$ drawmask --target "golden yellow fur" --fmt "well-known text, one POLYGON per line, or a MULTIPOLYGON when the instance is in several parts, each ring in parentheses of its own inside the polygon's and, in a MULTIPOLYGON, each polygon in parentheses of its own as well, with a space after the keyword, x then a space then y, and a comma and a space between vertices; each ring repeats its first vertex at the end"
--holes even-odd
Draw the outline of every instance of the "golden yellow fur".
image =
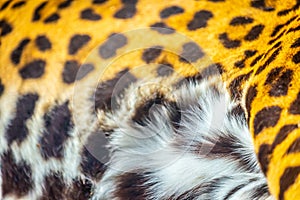
MULTIPOLYGON (((102 82, 114 78, 116 74, 126 68, 130 69, 132 74, 139 80, 147 76, 157 76, 155 72, 157 65, 150 65, 143 67, 147 63, 141 58, 145 49, 157 45, 167 47, 152 63, 168 63, 172 64, 177 76, 190 77, 202 72, 210 65, 218 63, 222 66, 222 77, 233 97, 237 98, 248 113, 250 130, 254 139, 255 149, 263 168, 267 168, 266 174, 271 193, 278 199, 293 200, 300 198, 300 176, 296 176, 294 182, 284 193, 284 197, 280 197, 280 182, 289 182, 294 180, 282 180, 281 178, 287 168, 300 166, 300 150, 287 155, 286 153, 295 140, 300 137, 300 129, 296 128, 288 134, 284 141, 274 147, 274 151, 269 151, 281 127, 290 124, 299 124, 300 114, 291 114, 288 110, 296 98, 300 87, 300 66, 291 60, 299 49, 290 47, 300 35, 300 31, 291 31, 287 33, 289 28, 298 28, 300 9, 295 9, 284 15, 278 16, 278 12, 291 8, 298 3, 294 0, 281 1, 269 0, 265 1, 264 8, 275 8, 271 11, 266 11, 261 8, 253 7, 250 0, 229 0, 217 2, 209 1, 185 1, 181 0, 165 1, 138 1, 136 5, 137 11, 133 17, 126 19, 117 19, 112 16, 124 6, 119 0, 113 0, 97 5, 92 5, 91 1, 73 1, 70 7, 63 9, 56 9, 62 1, 49 1, 40 12, 40 20, 32 22, 34 10, 44 1, 38 0, 28 0, 24 6, 14 9, 9 6, 0 12, 0 20, 4 19, 13 27, 13 31, 1 37, 0 56, 0 79, 5 88, 0 100, 0 114, 1 120, 0 129, 2 138, 5 131, 5 126, 15 109, 15 103, 19 95, 30 93, 39 93, 39 103, 35 109, 36 115, 42 116, 51 105, 57 102, 62 102, 73 98, 74 88, 86 84, 92 87, 96 87, 98 81, 102 82), (266 78, 272 69, 283 66, 283 71, 291 69, 293 73, 286 95, 271 96, 268 93, 273 84, 265 84, 266 78), (75 60, 79 63, 93 63, 96 69, 85 78, 75 83, 67 83, 62 81, 62 75, 66 60, 75 60), (126 45, 118 49, 116 55, 108 59, 99 58, 97 47, 101 46, 112 33, 123 33, 127 38, 126 45), (39 51, 33 41, 29 43, 23 51, 19 64, 14 64, 11 59, 11 54, 22 39, 28 38, 32 41, 40 34, 46 34, 51 41, 52 45, 51 49, 43 52, 39 51), (273 106, 281 107, 280 118, 275 125, 264 126, 259 134, 255 134, 255 117, 260 110, 273 106), (178 60, 178 56, 182 51, 182 44, 188 41, 192 41, 198 44, 205 53, 203 57, 192 63, 186 63, 178 60), (46 60, 45 74, 38 78, 21 79, 20 72, 23 66, 37 58, 46 60), (213 15, 207 22, 207 26, 193 30, 188 30, 187 25, 199 10, 209 10, 213 15), (91 40, 74 54, 67 53, 70 39, 74 34, 89 35, 91 40), (170 17, 161 19, 159 13, 171 4, 183 8, 184 12, 170 17), (150 29, 151 24, 162 22, 176 30, 176 34, 161 34, 150 29), (86 8, 92 8, 94 13, 101 15, 101 19, 97 21, 81 20, 79 13, 86 8), (260 73, 256 74, 257 70, 265 63, 276 49, 271 48, 280 41, 281 48, 276 58, 260 73), (232 48, 226 48, 219 37, 226 32, 229 39, 240 41, 240 45, 232 48), (244 38, 255 25, 265 26, 257 38, 248 40, 244 38), (238 16, 246 16, 252 18, 253 22, 235 26, 230 25, 231 20, 238 16), (244 59, 246 50, 256 50, 255 55, 244 60, 244 67, 236 67, 235 63, 244 59), (57 13, 61 16, 58 21, 45 24, 44 20, 53 13, 57 13), (286 25, 275 36, 271 36, 276 26, 283 24, 296 15, 293 21, 286 25), (256 88, 256 94, 250 102, 251 106, 247 108, 248 88, 256 88), (272 44, 267 43, 276 37, 284 30, 288 30, 272 44), (255 64, 251 65, 259 54, 264 54, 255 64), (263 144, 265 148, 263 152, 261 148, 263 144), (245 78, 236 79, 241 76, 245 78), (265 163, 266 158, 269 162, 265 163)), ((3 142, 2 151, 8 148, 7 143, 3 142)), ((175 82, 176 78, 170 78, 170 83, 175 82)), ((0 6, 6 2, 1 0, 0 6)))

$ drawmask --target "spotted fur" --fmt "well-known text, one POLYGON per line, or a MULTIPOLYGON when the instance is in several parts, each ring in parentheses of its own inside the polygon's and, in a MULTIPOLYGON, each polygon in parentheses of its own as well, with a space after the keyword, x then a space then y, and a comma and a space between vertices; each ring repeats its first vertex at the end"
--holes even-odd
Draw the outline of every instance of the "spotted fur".
POLYGON ((203 200, 216 199, 252 199, 273 199, 269 193, 266 180, 258 164, 244 115, 234 111, 237 106, 230 98, 220 81, 207 80, 200 83, 188 82, 172 93, 175 102, 166 97, 150 94, 146 104, 151 104, 147 113, 143 114, 142 121, 135 121, 135 116, 127 109, 139 103, 134 101, 139 94, 130 88, 122 101, 120 110, 115 113, 107 113, 103 120, 102 114, 100 119, 108 127, 113 127, 110 137, 111 154, 110 167, 105 173, 96 192, 94 199, 199 199, 203 200))
MULTIPOLYGON (((47 1, 2 0, 0 4, 0 182, 0 197, 4 199, 76 199, 128 197, 128 192, 147 199, 159 197, 172 199, 207 198, 212 196, 223 199, 246 198, 292 200, 300 198, 299 155, 300 86, 298 66, 300 62, 299 22, 300 2, 296 0, 277 1, 273 0, 228 0, 176 1, 112 0, 95 0, 79 1, 69 0, 47 1), (210 180, 189 183, 194 177, 180 181, 187 184, 174 188, 178 184, 171 175, 162 181, 163 176, 172 172, 166 171, 158 175, 160 164, 147 170, 136 163, 131 163, 129 173, 113 172, 118 161, 125 165, 130 154, 118 154, 126 143, 116 141, 116 137, 129 138, 117 131, 126 124, 125 134, 130 130, 140 134, 149 129, 149 125, 164 115, 173 129, 167 133, 184 141, 189 141, 190 137, 179 137, 181 127, 192 128, 189 123, 181 124, 182 110, 189 110, 180 106, 199 104, 202 109, 220 101, 201 102, 214 94, 216 98, 226 97, 226 111, 224 127, 215 127, 215 138, 208 138, 216 146, 206 156, 187 153, 194 159, 204 160, 204 166, 214 170, 208 163, 212 160, 219 163, 231 162, 242 165, 237 169, 259 178, 259 183, 249 179, 253 186, 245 184, 246 179, 226 179, 223 172, 215 174, 219 179, 203 173, 210 180), (207 93, 190 96, 179 92, 183 91, 193 93, 199 87, 210 84, 210 79, 220 77, 226 89, 207 89, 207 93), (248 152, 241 154, 239 145, 232 148, 232 143, 244 145, 248 152), (155 104, 161 104, 162 110, 148 110, 155 104), (245 161, 245 155, 251 155, 252 168, 245 161), (235 140, 228 140, 228 134, 236 135, 235 140), (220 187, 231 182, 232 188, 220 187), (238 130, 245 132, 248 136, 240 135, 238 130), (223 144, 218 137, 225 137, 223 144), (109 149, 102 146, 108 143, 109 149), (173 98, 176 93, 180 98, 173 98)), ((215 109, 205 112, 201 109, 190 116, 204 118, 215 109)), ((167 140, 166 147, 181 152, 182 143, 174 147, 167 140)), ((193 171, 197 168, 185 164, 179 169, 193 171)), ((132 151, 149 140, 130 146, 132 151)), ((236 172, 233 164, 228 168, 236 172)), ((145 158, 137 156, 132 161, 145 158)), ((194 120, 200 125, 205 122, 194 120)), ((152 161, 142 160, 144 164, 152 161)), ((200 134, 211 133, 209 130, 200 134)))

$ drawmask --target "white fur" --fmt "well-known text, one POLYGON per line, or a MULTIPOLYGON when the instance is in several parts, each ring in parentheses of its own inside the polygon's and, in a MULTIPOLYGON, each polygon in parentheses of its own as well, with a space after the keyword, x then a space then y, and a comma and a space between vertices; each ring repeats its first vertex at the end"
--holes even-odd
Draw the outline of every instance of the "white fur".
MULTIPOLYGON (((266 185, 266 180, 259 168, 253 148, 250 134, 245 121, 241 117, 235 116, 230 116, 229 113, 236 103, 231 102, 230 98, 225 89, 219 80, 214 79, 209 81, 205 81, 200 84, 190 83, 181 87, 174 94, 178 107, 183 111, 181 116, 180 127, 175 133, 172 127, 169 116, 170 112, 168 106, 152 110, 153 114, 151 118, 147 120, 147 126, 142 126, 132 121, 128 117, 119 118, 119 116, 131 115, 123 111, 126 110, 134 110, 135 103, 133 99, 138 97, 136 92, 131 88, 128 93, 132 107, 125 107, 126 103, 121 102, 121 107, 119 113, 107 114, 104 123, 117 125, 112 122, 118 122, 119 127, 114 127, 110 143, 112 153, 109 168, 104 175, 102 180, 97 187, 94 199, 118 199, 114 194, 118 183, 116 181, 117 177, 127 172, 151 172, 148 178, 149 180, 145 185, 149 184, 152 186, 147 189, 149 199, 164 199, 178 196, 199 186, 211 183, 211 181, 226 177, 230 177, 219 183, 223 185, 218 189, 210 193, 201 193, 201 187, 200 186, 198 200, 212 199, 221 200, 234 188, 242 184, 246 185, 230 196, 229 200, 242 199, 251 199, 252 192, 255 188, 259 188, 266 185), (252 170, 248 171, 240 167, 238 160, 234 160, 226 157, 216 157, 212 159, 209 155, 211 149, 203 148, 199 148, 199 154, 195 153, 195 149, 194 144, 200 144, 204 143, 213 145, 212 141, 216 141, 219 136, 228 137, 234 136, 240 139, 235 142, 239 143, 243 148, 236 150, 244 155, 252 164, 252 170), (220 93, 220 95, 216 95, 209 85, 214 85, 220 93), (256 179, 256 181, 249 182, 252 179, 256 179)), ((262 200, 271 198, 268 194, 264 194, 260 199, 262 200)), ((125 96, 124 101, 128 101, 125 96)))

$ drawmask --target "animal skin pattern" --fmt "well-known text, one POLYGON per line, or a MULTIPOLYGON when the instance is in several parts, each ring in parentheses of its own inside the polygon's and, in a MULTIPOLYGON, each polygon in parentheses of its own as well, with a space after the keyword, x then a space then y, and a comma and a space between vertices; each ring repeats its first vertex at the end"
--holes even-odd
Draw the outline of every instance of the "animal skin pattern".
POLYGON ((0 0, 0 200, 22 199, 35 200, 65 199, 118 200, 165 200, 300 200, 300 67, 300 0, 174 0, 169 1, 125 0, 0 0))

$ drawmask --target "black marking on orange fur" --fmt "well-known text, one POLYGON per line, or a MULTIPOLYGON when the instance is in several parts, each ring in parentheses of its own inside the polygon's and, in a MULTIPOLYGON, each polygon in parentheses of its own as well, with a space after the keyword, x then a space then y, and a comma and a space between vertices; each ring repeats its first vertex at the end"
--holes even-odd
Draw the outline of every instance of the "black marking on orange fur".
POLYGON ((1 32, 0 36, 4 36, 10 33, 10 31, 11 33, 13 29, 12 25, 9 24, 6 20, 2 19, 1 21, 0 19, 0 34, 1 32))
POLYGON ((82 34, 84 35, 75 34, 70 40, 70 42, 68 48, 68 52, 70 55, 74 55, 83 47, 91 40, 91 37, 88 35, 82 34))
POLYGON ((127 43, 127 37, 122 34, 113 34, 100 46, 99 51, 99 53, 102 58, 107 59, 112 57, 116 55, 116 50, 126 45, 127 43))
POLYGON ((162 51, 163 46, 155 46, 151 47, 147 49, 145 49, 142 55, 142 60, 146 62, 147 63, 149 63, 153 61, 157 58, 158 58, 162 51))
POLYGON ((290 167, 286 168, 280 179, 280 187, 279 200, 284 200, 284 195, 285 191, 286 191, 294 184, 296 180, 299 175, 300 171, 300 167, 299 166, 297 167, 290 167))
POLYGON ((193 19, 189 22, 187 26, 188 30, 194 31, 195 30, 206 27, 207 25, 208 20, 212 18, 213 17, 213 13, 207 10, 202 10, 195 13, 193 19))
POLYGON ((22 53, 27 45, 29 44, 30 40, 29 38, 24 38, 26 39, 21 40, 21 42, 19 42, 18 46, 13 50, 10 57, 12 62, 16 65, 19 64, 21 59, 22 53))
POLYGON ((203 51, 198 44, 197 44, 193 42, 190 42, 183 44, 183 49, 181 54, 180 55, 180 61, 188 63, 192 62, 196 62, 197 60, 201 58, 205 55, 203 51))
POLYGON ((228 37, 227 33, 223 33, 219 35, 219 39, 221 43, 222 43, 224 47, 229 49, 239 47, 241 45, 241 41, 239 40, 233 40, 228 37))
POLYGON ((19 71, 20 76, 24 79, 34 79, 39 78, 44 74, 46 63, 44 60, 38 59, 39 60, 34 60, 29 63, 28 63, 22 68, 19 71))
POLYGON ((283 109, 278 106, 269 106, 271 107, 266 107, 261 110, 258 112, 257 113, 254 119, 254 134, 257 135, 265 128, 272 127, 274 127, 277 123, 280 118, 281 112, 282 110, 283 109))
POLYGON ((47 5, 48 1, 46 1, 42 3, 38 6, 36 8, 34 12, 34 14, 32 18, 33 23, 34 22, 40 20, 41 16, 40 13, 43 8, 47 5))
POLYGON ((97 14, 92 8, 88 8, 84 10, 82 10, 80 15, 81 19, 95 21, 97 21, 101 19, 101 15, 97 14))
POLYGON ((300 92, 299 92, 296 98, 292 103, 289 109, 289 113, 296 115, 300 114, 300 92))
POLYGON ((35 43, 39 50, 43 52, 44 51, 51 49, 52 45, 49 39, 46 35, 40 35, 35 39, 35 43))
POLYGON ((167 18, 171 16, 179 14, 184 12, 184 9, 178 6, 172 6, 168 7, 164 9, 160 12, 160 17, 163 19, 167 18))

